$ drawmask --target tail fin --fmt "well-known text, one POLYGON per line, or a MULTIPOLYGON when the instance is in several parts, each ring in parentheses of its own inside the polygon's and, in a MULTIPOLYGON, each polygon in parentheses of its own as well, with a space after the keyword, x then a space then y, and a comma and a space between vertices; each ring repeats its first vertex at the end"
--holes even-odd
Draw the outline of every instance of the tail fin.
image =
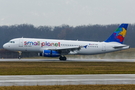
POLYGON ((124 40, 127 30, 128 24, 121 24, 113 33, 105 42, 117 42, 122 44, 124 40))

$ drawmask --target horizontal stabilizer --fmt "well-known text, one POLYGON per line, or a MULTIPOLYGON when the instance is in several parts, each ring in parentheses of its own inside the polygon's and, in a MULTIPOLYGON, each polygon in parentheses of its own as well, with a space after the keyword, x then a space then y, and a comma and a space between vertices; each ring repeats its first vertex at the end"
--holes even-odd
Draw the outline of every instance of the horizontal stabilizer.
POLYGON ((115 46, 112 48, 117 49, 126 48, 126 49, 130 47, 128 46, 115 46))

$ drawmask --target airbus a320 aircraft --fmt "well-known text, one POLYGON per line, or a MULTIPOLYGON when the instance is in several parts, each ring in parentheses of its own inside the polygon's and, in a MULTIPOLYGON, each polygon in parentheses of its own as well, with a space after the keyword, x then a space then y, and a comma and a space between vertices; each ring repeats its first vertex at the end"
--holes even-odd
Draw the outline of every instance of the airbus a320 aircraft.
POLYGON ((108 39, 102 42, 85 41, 81 41, 65 40, 46 39, 26 38, 16 38, 11 40, 7 43, 4 44, 3 47, 8 50, 14 51, 18 51, 39 52, 40 54, 40 56, 51 57, 59 57, 59 60, 64 60, 68 59, 64 56, 68 54, 86 55, 97 54, 101 53, 105 53, 115 51, 126 49, 130 48, 129 47, 128 45, 123 44, 124 39, 127 31, 128 24, 121 24, 112 34, 108 39))

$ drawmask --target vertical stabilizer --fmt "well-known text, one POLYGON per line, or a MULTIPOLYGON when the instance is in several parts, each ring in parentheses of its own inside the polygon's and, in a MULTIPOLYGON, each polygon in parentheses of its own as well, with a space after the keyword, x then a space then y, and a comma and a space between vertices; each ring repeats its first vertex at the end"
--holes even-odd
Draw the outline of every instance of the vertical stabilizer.
POLYGON ((128 24, 121 24, 113 33, 105 42, 117 42, 122 44, 124 40, 127 30, 128 24))

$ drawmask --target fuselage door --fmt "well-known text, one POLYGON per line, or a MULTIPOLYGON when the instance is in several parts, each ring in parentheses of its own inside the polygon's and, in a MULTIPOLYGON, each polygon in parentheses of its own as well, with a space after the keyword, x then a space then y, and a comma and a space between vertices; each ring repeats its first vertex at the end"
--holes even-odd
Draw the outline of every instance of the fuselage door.
POLYGON ((23 39, 22 37, 19 41, 19 47, 23 47, 23 39))
POLYGON ((104 43, 102 43, 102 51, 106 51, 106 44, 104 43))

